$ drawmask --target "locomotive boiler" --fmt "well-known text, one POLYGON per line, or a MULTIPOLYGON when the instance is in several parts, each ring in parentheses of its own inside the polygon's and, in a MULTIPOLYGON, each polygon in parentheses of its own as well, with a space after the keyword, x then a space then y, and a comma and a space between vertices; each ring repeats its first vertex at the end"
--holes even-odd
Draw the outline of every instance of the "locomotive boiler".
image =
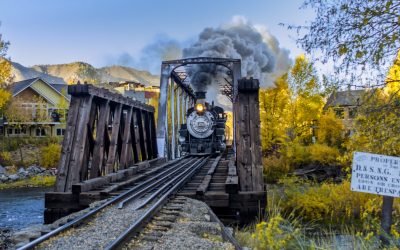
POLYGON ((187 110, 186 117, 186 123, 182 124, 179 131, 179 141, 181 148, 181 152, 184 154, 199 155, 219 153, 225 151, 226 147, 225 136, 225 127, 227 118, 223 108, 210 104, 205 101, 205 92, 196 92, 196 101, 195 105, 187 110))

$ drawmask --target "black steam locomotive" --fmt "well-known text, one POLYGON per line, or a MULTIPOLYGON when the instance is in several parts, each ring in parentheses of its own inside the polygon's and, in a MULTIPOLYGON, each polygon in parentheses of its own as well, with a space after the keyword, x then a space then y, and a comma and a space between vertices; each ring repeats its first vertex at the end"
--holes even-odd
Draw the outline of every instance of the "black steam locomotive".
POLYGON ((186 116, 186 124, 181 124, 181 127, 179 131, 179 141, 181 148, 181 152, 184 154, 198 155, 219 153, 225 151, 226 147, 225 138, 225 126, 227 118, 226 114, 224 113, 224 109, 218 106, 211 105, 205 101, 205 92, 196 92, 196 98, 197 98, 195 106, 188 109, 186 116))

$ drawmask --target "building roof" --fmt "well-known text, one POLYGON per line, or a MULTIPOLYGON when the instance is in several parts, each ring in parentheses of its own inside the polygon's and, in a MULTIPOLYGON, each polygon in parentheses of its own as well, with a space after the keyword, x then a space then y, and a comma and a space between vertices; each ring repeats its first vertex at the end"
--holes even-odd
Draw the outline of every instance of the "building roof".
POLYGON ((324 108, 330 107, 341 106, 357 106, 362 96, 365 92, 365 90, 347 90, 345 91, 339 91, 335 92, 330 95, 324 108))
POLYGON ((64 84, 53 84, 49 83, 43 79, 39 77, 34 78, 13 83, 11 87, 13 96, 15 96, 24 90, 29 87, 34 83, 39 80, 40 80, 47 84, 58 93, 68 99, 70 99, 70 98, 67 94, 67 89, 68 85, 64 84), (64 88, 64 92, 63 90, 64 88))

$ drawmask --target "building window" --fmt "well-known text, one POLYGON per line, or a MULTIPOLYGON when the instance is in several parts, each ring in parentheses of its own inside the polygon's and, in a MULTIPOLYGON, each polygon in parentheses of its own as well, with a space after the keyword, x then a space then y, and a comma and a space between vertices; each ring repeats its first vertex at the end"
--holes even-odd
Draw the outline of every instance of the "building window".
POLYGON ((21 129, 17 128, 15 128, 14 131, 16 135, 22 134, 21 133, 21 129))
POLYGON ((40 137, 41 136, 46 136, 46 132, 44 128, 37 128, 36 131, 36 136, 40 137))
POLYGON ((12 133, 13 135, 13 129, 12 128, 8 128, 7 130, 7 134, 11 135, 12 133))
POLYGON ((65 132, 65 129, 57 128, 56 132, 57 136, 64 136, 65 132))
POLYGON ((337 117, 341 119, 344 119, 344 109, 342 108, 335 108, 334 111, 337 117))
POLYGON ((357 109, 355 108, 349 108, 349 118, 354 119, 357 115, 357 109))

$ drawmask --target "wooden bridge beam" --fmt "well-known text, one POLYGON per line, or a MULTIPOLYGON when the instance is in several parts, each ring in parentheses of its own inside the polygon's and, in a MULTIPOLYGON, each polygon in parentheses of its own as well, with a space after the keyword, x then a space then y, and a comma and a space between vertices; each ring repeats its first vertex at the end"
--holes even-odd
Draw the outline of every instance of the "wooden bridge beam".
POLYGON ((236 103, 234 111, 235 113, 235 127, 236 149, 236 161, 241 191, 264 191, 262 160, 261 152, 260 129, 259 104, 259 84, 258 80, 252 78, 248 79, 242 78, 238 83, 238 89, 236 103))
POLYGON ((116 156, 119 156, 117 155, 118 143, 118 138, 120 131, 120 123, 122 111, 122 104, 117 104, 114 108, 113 116, 112 129, 110 143, 110 145, 108 153, 108 157, 106 165, 106 171, 107 173, 111 173, 115 171, 114 167, 115 165, 115 161, 118 160, 116 156))

